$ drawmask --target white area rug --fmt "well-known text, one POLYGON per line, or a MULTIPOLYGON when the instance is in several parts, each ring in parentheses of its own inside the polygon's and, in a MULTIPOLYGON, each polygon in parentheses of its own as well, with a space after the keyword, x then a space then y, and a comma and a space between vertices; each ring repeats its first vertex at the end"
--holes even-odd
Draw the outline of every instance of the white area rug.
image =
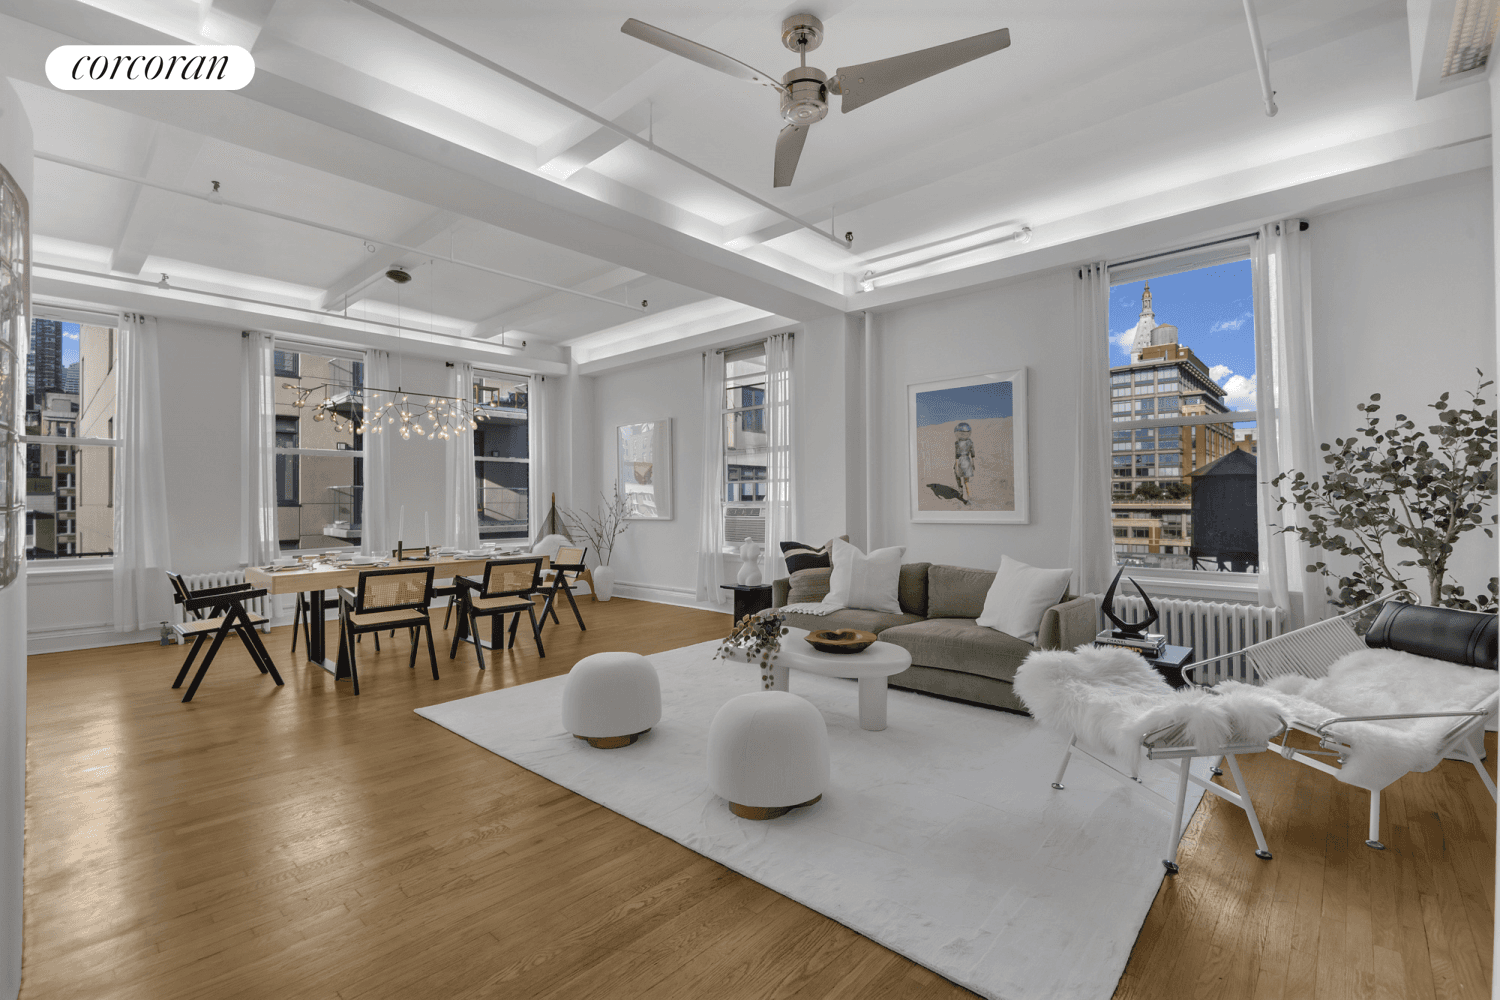
MULTIPOLYGON (((873 733, 859 729, 856 682, 792 672, 789 688, 819 708, 828 724, 832 762, 831 784, 820 803, 766 823, 739 819, 707 788, 704 756, 708 726, 719 706, 736 695, 760 689, 756 667, 710 660, 717 643, 709 642, 650 656, 661 677, 664 716, 657 727, 630 747, 599 751, 570 736, 559 723, 563 676, 417 710, 425 718, 788 896, 988 998, 1108 998, 1112 994, 1161 879, 1170 817, 1165 810, 1076 758, 1061 793, 1050 788, 1065 741, 1025 717, 891 689, 887 730, 873 733)), ((1175 786, 1164 768, 1145 766, 1152 786, 1175 798, 1175 786)), ((1188 804, 1191 811, 1203 793, 1193 784, 1188 804)))

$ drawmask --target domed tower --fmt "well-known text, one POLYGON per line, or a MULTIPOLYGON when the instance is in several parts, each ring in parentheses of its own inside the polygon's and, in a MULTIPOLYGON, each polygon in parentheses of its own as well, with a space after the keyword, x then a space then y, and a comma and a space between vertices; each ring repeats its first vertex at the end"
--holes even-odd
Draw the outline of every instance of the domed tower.
POLYGON ((1152 298, 1148 281, 1144 288, 1142 299, 1142 309, 1139 317, 1131 350, 1131 362, 1137 362, 1141 360, 1143 350, 1153 344, 1152 334, 1157 326, 1152 306, 1152 298))

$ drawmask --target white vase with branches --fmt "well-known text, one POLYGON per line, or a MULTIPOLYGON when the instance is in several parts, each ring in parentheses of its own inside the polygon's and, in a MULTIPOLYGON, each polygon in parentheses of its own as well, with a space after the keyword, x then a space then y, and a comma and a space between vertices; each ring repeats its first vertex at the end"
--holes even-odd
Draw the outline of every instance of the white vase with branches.
POLYGON ((601 491, 601 505, 597 516, 590 512, 565 509, 562 514, 565 523, 571 532, 588 543, 595 553, 598 564, 591 572, 593 591, 597 601, 611 600, 616 574, 610 564, 616 539, 628 528, 628 502, 619 495, 617 487, 608 497, 601 491))

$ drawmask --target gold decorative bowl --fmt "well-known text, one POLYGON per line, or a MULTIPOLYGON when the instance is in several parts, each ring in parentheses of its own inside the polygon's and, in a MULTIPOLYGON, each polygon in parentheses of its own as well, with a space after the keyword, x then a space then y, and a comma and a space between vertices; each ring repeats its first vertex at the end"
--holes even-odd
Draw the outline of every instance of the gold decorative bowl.
POLYGON ((830 653, 857 653, 864 650, 877 640, 877 636, 872 632, 850 629, 812 631, 805 637, 807 642, 819 651, 830 653))

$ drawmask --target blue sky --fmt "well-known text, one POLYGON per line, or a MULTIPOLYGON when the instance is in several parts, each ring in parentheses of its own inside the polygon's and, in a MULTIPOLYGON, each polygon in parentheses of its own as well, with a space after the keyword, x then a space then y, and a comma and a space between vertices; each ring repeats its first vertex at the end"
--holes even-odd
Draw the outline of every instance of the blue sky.
POLYGON ((64 368, 78 361, 80 352, 79 325, 74 323, 62 323, 62 363, 64 368))
POLYGON ((1012 415, 1012 382, 1006 381, 916 393, 917 426, 968 420, 1008 417, 1012 415))
MULTIPOLYGON (((1180 343, 1192 349, 1196 356, 1212 370, 1216 382, 1228 390, 1231 409, 1252 408, 1255 370, 1251 262, 1245 260, 1150 280, 1156 323, 1177 325, 1180 343)), ((1110 356, 1112 365, 1129 363, 1129 342, 1140 312, 1144 281, 1113 286, 1110 294, 1110 356)))

